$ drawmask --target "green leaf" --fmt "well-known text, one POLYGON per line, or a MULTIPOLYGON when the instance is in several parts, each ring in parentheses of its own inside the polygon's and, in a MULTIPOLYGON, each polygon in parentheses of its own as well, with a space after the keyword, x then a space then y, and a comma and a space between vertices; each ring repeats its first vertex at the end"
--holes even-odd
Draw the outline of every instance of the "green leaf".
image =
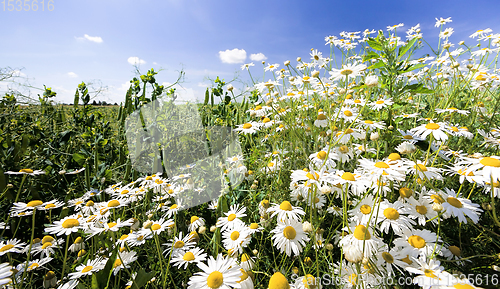
POLYGON ((381 51, 383 48, 381 44, 376 40, 372 38, 371 38, 368 40, 367 41, 368 44, 372 49, 381 51))
POLYGON ((83 166, 83 164, 84 164, 86 160, 86 156, 80 153, 74 153, 73 155, 73 159, 81 166, 83 166))
POLYGON ((373 51, 368 51, 368 52, 365 56, 364 54, 363 62, 365 62, 372 59, 381 58, 379 57, 381 56, 373 51))
POLYGON ((137 275, 133 281, 133 283, 131 287, 131 289, 138 289, 145 285, 145 284, 151 280, 151 279, 155 274, 156 273, 152 272, 147 273, 144 269, 145 268, 141 268, 137 274, 137 275))
POLYGON ((385 63, 382 61, 378 61, 378 62, 368 67, 367 69, 373 69, 380 68, 385 66, 385 63))
POLYGON ((418 39, 419 38, 414 38, 404 46, 399 49, 398 54, 398 59, 399 59, 413 46, 418 39))
POLYGON ((426 64, 415 64, 417 65, 413 65, 406 69, 407 70, 402 70, 401 73, 404 73, 415 70, 416 69, 418 69, 426 66, 426 64))

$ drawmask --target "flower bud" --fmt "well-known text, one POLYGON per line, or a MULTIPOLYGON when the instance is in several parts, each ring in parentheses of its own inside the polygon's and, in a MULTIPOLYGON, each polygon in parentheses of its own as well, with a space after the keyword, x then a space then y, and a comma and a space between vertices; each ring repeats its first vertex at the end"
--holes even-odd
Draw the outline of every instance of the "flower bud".
POLYGON ((325 245, 325 247, 328 251, 332 251, 334 247, 333 244, 329 243, 325 245))
POLYGON ((234 87, 230 84, 227 86, 227 90, 231 92, 232 90, 233 92, 234 87))
POLYGON ((435 211, 439 213, 440 212, 443 210, 443 206, 439 203, 433 203, 432 208, 435 211))
POLYGON ((370 140, 375 141, 377 141, 379 138, 380 137, 378 132, 375 132, 370 135, 370 140))
POLYGON ((254 249, 255 250, 252 250, 253 255, 257 256, 258 254, 258 250, 254 249))
POLYGON ((200 226, 198 230, 199 234, 205 234, 206 230, 206 227, 204 226, 200 226))
POLYGON ((285 67, 286 66, 290 65, 290 61, 288 60, 284 62, 285 67))
POLYGON ((310 223, 307 221, 305 221, 302 226, 303 227, 303 231, 307 233, 309 233, 313 231, 313 229, 311 223, 310 223))
POLYGON ((317 78, 319 77, 320 73, 319 71, 313 71, 312 73, 312 77, 317 78))
POLYGON ((362 261, 363 259, 363 254, 357 247, 353 246, 348 246, 344 248, 344 255, 346 260, 352 263, 357 263, 362 261))
POLYGON ((214 232, 218 229, 217 228, 216 226, 211 226, 210 231, 211 232, 213 233, 214 232))
POLYGON ((301 57, 297 57, 297 62, 301 62, 301 57))

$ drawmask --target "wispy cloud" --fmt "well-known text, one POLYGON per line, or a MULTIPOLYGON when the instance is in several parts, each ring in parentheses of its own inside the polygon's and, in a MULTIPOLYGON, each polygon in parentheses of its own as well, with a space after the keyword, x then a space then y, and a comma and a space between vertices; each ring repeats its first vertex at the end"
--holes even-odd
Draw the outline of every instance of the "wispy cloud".
POLYGON ((72 78, 75 78, 79 76, 75 73, 73 72, 68 72, 67 75, 72 78))
POLYGON ((219 57, 223 63, 235 64, 236 63, 242 63, 245 61, 246 57, 246 51, 243 49, 238 49, 236 48, 231 50, 219 51, 219 57))
POLYGON ((250 55, 250 59, 253 61, 262 61, 267 59, 267 57, 262 53, 258 53, 256 54, 252 54, 250 55))
POLYGON ((97 36, 90 36, 87 34, 86 34, 82 37, 76 37, 76 39, 81 41, 85 41, 85 40, 97 43, 102 43, 103 41, 103 39, 101 37, 97 36))
POLYGON ((139 58, 140 57, 129 57, 127 60, 129 64, 134 65, 144 64, 147 62, 145 61, 144 60, 139 58))

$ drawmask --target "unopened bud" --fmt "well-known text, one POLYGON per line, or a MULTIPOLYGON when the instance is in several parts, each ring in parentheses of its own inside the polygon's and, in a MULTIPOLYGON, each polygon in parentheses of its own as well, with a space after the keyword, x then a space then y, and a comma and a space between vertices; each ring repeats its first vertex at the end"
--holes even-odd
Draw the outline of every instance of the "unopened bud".
POLYGON ((443 206, 439 203, 433 203, 432 208, 433 210, 437 212, 441 212, 443 210, 443 206))
POLYGON ((329 243, 325 245, 325 247, 328 251, 332 251, 334 247, 333 244, 329 243))
POLYGON ((375 141, 377 141, 379 138, 380 137, 378 132, 375 132, 370 135, 370 140, 375 141))
POLYGON ((311 223, 307 221, 305 221, 302 226, 303 227, 303 231, 307 233, 309 233, 313 231, 313 229, 311 223))
POLYGON ((205 234, 206 230, 206 227, 204 226, 200 226, 198 230, 199 234, 205 234))
POLYGON ((462 45, 464 45, 465 42, 463 41, 461 41, 457 44, 462 45))
POLYGON ((288 60, 284 62, 285 67, 286 66, 290 65, 290 61, 288 60))
POLYGON ((253 190, 257 189, 259 187, 255 184, 252 184, 250 188, 253 190))
POLYGON ((297 57, 297 62, 301 62, 301 57, 297 57))
POLYGON ((229 91, 232 91, 234 88, 230 83, 227 87, 228 92, 229 91))
POLYGON ((253 255, 257 256, 258 254, 258 250, 254 249, 255 250, 252 250, 253 255))
POLYGON ((66 174, 66 171, 64 170, 62 170, 58 172, 60 173, 58 174, 62 175, 66 174))
POLYGON ((312 77, 317 78, 319 77, 320 73, 319 71, 313 71, 312 76, 312 77))
POLYGON ((211 232, 213 233, 214 232, 218 229, 217 228, 216 226, 211 226, 210 231, 211 232))
POLYGON ((13 184, 9 184, 11 183, 7 184, 7 188, 10 188, 8 189, 13 188, 13 184))

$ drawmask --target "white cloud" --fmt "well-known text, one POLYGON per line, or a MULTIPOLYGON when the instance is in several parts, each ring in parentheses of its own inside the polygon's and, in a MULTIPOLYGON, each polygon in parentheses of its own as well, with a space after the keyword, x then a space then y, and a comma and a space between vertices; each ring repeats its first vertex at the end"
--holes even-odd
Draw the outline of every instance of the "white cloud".
POLYGON ((146 62, 138 57, 129 57, 127 60, 129 64, 134 65, 145 64, 146 62))
POLYGON ((158 63, 157 62, 153 62, 153 65, 158 65, 158 63))
POLYGON ((67 75, 72 78, 75 78, 79 76, 75 73, 73 72, 68 72, 67 75))
POLYGON ((258 53, 256 54, 252 54, 250 55, 250 59, 253 61, 262 61, 267 59, 267 57, 262 53, 258 53))
POLYGON ((81 41, 86 40, 97 43, 102 43, 103 41, 103 39, 101 37, 97 36, 90 36, 87 34, 86 34, 82 37, 76 37, 76 39, 81 41))
POLYGON ((235 64, 236 63, 242 63, 245 61, 246 57, 246 51, 243 49, 238 49, 236 48, 232 50, 219 51, 219 57, 223 63, 235 64))
POLYGON ((209 85, 202 82, 199 82, 197 85, 198 87, 205 88, 209 87, 209 85))

